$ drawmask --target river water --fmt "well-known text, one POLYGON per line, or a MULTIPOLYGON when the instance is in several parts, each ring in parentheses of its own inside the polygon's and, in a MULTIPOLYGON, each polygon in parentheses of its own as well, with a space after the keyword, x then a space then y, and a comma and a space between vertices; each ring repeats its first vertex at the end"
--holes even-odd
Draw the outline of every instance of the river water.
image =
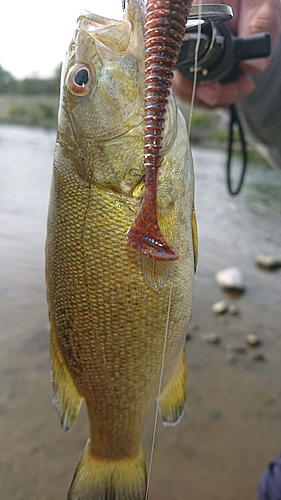
MULTIPOLYGON (((3 313, 0 339, 27 330, 33 330, 44 315, 45 308, 44 265, 44 246, 48 200, 51 178, 55 133, 37 129, 1 125, 0 130, 0 207, 1 221, 0 230, 1 272, 0 299, 3 313)), ((232 198, 226 193, 224 168, 225 152, 221 151, 193 148, 196 178, 196 206, 199 230, 199 263, 197 277, 198 282, 208 282, 218 270, 230 265, 238 265, 245 272, 249 287, 247 296, 254 296, 258 304, 271 301, 280 307, 280 275, 261 273, 254 268, 253 257, 259 253, 280 254, 281 230, 281 172, 272 170, 262 163, 250 165, 244 188, 240 196, 232 198)), ((239 168, 239 159, 234 166, 239 168)))
MULTIPOLYGON (((262 163, 250 164, 242 193, 233 199, 225 191, 225 151, 193 148, 196 179, 196 204, 199 232, 199 263, 195 283, 193 314, 190 328, 192 335, 187 345, 188 385, 188 410, 180 425, 174 429, 159 428, 151 484, 151 499, 172 500, 255 500, 258 479, 268 460, 274 457, 281 447, 281 370, 280 363, 281 335, 280 320, 281 290, 280 271, 266 272, 256 269, 253 256, 260 253, 280 254, 281 230, 281 172, 272 170, 262 163), (240 299, 227 299, 238 304, 240 314, 235 317, 216 317, 211 310, 212 303, 225 297, 216 284, 214 274, 221 269, 233 265, 243 269, 247 289, 240 299), (245 335, 254 332, 261 338, 265 363, 253 363, 249 351, 228 362, 228 347, 233 344, 245 346, 245 335), (222 341, 217 347, 202 342, 201 333, 215 332, 221 335, 222 341)), ((49 356, 44 275, 44 248, 48 200, 51 178, 55 133, 37 129, 0 125, 0 274, 0 296, 1 318, 0 341, 0 375, 5 384, 0 396, 0 433, 1 459, 0 482, 5 500, 56 500, 64 498, 74 470, 87 437, 86 418, 83 412, 72 431, 66 435, 60 432, 57 418, 50 403, 49 356)), ((153 412, 144 438, 146 454, 149 455, 153 412)), ((234 165, 239 168, 239 158, 234 165)))

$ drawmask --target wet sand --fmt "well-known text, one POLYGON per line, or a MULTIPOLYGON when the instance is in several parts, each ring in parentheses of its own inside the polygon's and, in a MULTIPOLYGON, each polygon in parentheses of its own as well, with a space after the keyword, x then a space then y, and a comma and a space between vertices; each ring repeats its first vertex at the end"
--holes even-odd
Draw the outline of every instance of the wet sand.
MULTIPOLYGON (((194 150, 197 177, 196 200, 199 229, 200 257, 195 286, 193 312, 186 349, 188 373, 188 391, 185 417, 176 428, 163 427, 159 420, 151 481, 150 500, 254 500, 259 478, 268 461, 279 453, 281 446, 281 369, 280 362, 281 340, 280 315, 281 296, 280 271, 267 273, 256 268, 252 258, 257 253, 279 253, 281 203, 280 199, 281 175, 262 166, 251 166, 245 188, 239 199, 232 199, 225 193, 223 167, 224 153, 218 151, 194 150), (211 310, 212 303, 225 297, 214 281, 214 273, 229 265, 238 265, 244 272, 247 289, 240 299, 226 299, 239 306, 239 316, 215 316, 211 310), (264 363, 250 360, 250 347, 230 363, 227 358, 229 345, 245 346, 245 336, 254 331, 262 340, 261 350, 265 357, 264 363), (221 344, 213 345, 203 343, 201 333, 215 332, 221 335, 221 344)), ((0 127, 0 148, 3 162, 1 190, 1 289, 0 375, 3 387, 0 396, 0 498, 6 500, 60 500, 64 499, 78 460, 87 439, 87 417, 83 408, 73 428, 66 433, 60 430, 59 421, 51 402, 49 347, 44 279, 44 249, 45 225, 54 135, 24 129, 0 127)), ((145 452, 149 459, 153 420, 153 408, 144 434, 145 452)))

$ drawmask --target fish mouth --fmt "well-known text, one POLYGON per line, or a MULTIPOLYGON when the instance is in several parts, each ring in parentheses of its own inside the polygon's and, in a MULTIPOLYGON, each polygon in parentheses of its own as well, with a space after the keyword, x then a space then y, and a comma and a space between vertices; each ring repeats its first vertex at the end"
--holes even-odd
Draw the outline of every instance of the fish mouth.
POLYGON ((122 22, 121 20, 110 19, 90 12, 85 9, 82 9, 79 14, 77 21, 78 21, 83 18, 86 18, 93 22, 98 24, 99 25, 109 26, 115 24, 122 22))
POLYGON ((110 19, 97 15, 86 10, 82 10, 79 15, 77 21, 79 29, 85 31, 90 37, 104 45, 106 48, 118 53, 126 52, 128 50, 130 43, 132 28, 131 22, 127 20, 120 20, 110 19))

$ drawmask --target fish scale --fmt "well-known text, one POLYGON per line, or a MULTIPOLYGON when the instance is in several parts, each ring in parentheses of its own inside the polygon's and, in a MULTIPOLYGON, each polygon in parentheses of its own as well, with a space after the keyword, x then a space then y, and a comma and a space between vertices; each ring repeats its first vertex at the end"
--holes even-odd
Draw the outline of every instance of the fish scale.
MULTIPOLYGON (((133 249, 129 248, 124 237, 127 227, 126 221, 131 219, 132 207, 127 199, 122 203, 120 196, 103 190, 94 185, 87 189, 88 202, 86 211, 84 205, 85 201, 84 186, 81 186, 80 201, 76 175, 72 177, 66 187, 68 194, 64 196, 63 187, 60 188, 60 197, 64 199, 63 214, 63 223, 54 215, 54 222, 49 232, 60 236, 56 240, 56 246, 53 251, 56 256, 52 269, 52 279, 56 278, 56 285, 53 291, 53 297, 58 339, 67 362, 71 350, 70 360, 80 360, 81 372, 77 380, 76 367, 73 375, 79 388, 87 385, 87 377, 96 380, 96 359, 99 354, 95 338, 99 337, 98 343, 102 352, 106 353, 106 364, 108 372, 113 377, 117 367, 113 363, 111 353, 118 352, 120 365, 124 371, 118 371, 120 375, 119 382, 126 394, 126 384, 135 377, 138 384, 137 391, 149 381, 155 386, 159 376, 168 302, 169 282, 158 294, 146 286, 141 272, 140 257, 133 249), (140 377, 139 372, 130 365, 128 355, 133 347, 138 352, 140 358, 149 353, 150 357, 144 374, 140 377), (75 312, 75 330, 66 333, 66 326, 72 318, 73 308, 75 312), (106 222, 109 238, 104 238, 101 233, 106 222), (86 379, 83 368, 84 361, 87 366, 86 379), (163 334, 153 335, 155 329, 163 334), (70 290, 70 297, 66 294, 66 290, 70 290), (72 196, 71 186, 76 196, 72 196), (106 349, 108 339, 110 349, 106 349), (123 209, 120 217, 120 204, 123 209), (60 315, 63 307, 65 314, 60 315), (68 340, 65 346, 65 334, 68 340)), ((184 326, 173 320, 182 317, 182 303, 186 302, 187 291, 179 272, 173 283, 175 300, 172 305, 170 316, 172 326, 174 321, 179 329, 186 330, 189 315, 189 311, 185 311, 184 326)), ((174 339, 178 340, 178 332, 171 326, 168 341, 167 357, 171 357, 174 339)), ((71 373, 73 369, 70 363, 68 367, 71 373)), ((66 185, 64 181, 58 180, 66 185)))

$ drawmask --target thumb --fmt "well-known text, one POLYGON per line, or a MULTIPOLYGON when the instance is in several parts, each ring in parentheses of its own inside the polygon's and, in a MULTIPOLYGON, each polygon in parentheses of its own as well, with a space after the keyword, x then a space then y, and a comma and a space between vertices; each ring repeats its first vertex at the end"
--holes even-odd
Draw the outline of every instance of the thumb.
MULTIPOLYGON (((239 18, 238 32, 239 36, 247 36, 266 32, 270 33, 272 40, 272 48, 276 40, 280 29, 281 19, 281 5, 280 0, 268 0, 264 1, 256 0, 244 0, 241 4, 241 10, 239 18)), ((252 73, 259 73, 265 70, 269 63, 269 58, 262 58, 260 59, 253 59, 243 63, 243 69, 252 73)))

